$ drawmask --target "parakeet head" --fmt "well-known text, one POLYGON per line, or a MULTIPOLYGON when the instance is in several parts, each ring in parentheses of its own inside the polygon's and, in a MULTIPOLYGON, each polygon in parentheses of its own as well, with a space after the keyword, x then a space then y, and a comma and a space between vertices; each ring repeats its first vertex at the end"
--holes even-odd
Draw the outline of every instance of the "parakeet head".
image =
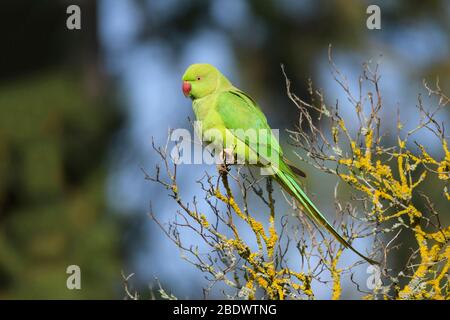
POLYGON ((218 90, 226 88, 232 85, 221 73, 218 69, 213 66, 209 64, 191 64, 187 69, 184 74, 182 78, 183 81, 182 88, 184 95, 193 99, 196 99, 204 97, 218 90))

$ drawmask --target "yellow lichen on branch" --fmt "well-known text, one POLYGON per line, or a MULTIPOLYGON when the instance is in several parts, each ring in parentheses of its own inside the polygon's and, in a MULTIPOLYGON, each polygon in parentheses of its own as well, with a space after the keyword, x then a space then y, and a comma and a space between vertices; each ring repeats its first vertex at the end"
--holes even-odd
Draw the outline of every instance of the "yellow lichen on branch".
MULTIPOLYGON (((443 202, 450 202, 450 153, 444 127, 435 119, 436 113, 450 104, 450 100, 439 87, 439 81, 433 89, 424 81, 424 86, 430 98, 430 108, 424 106, 424 100, 419 95, 417 107, 419 121, 416 127, 405 132, 405 125, 401 123, 399 111, 396 126, 398 134, 394 137, 382 132, 390 119, 381 119, 381 111, 383 103, 379 82, 378 65, 373 68, 369 63, 365 64, 360 78, 358 90, 353 92, 347 78, 336 66, 332 60, 330 46, 329 57, 331 72, 334 79, 347 98, 344 106, 340 100, 333 106, 326 105, 323 93, 318 90, 310 89, 310 103, 290 92, 290 82, 285 73, 288 96, 302 114, 298 128, 292 135, 295 145, 303 150, 307 156, 302 159, 321 171, 333 174, 350 187, 346 192, 350 191, 353 197, 360 204, 360 216, 370 227, 371 234, 352 234, 353 237, 375 236, 378 241, 381 234, 391 240, 388 244, 392 246, 401 231, 406 229, 416 248, 408 248, 413 254, 402 271, 394 275, 383 269, 383 275, 387 283, 366 298, 388 297, 416 299, 420 298, 435 299, 449 298, 449 240, 448 227, 443 226, 438 212, 443 202), (429 152, 425 146, 413 140, 418 132, 424 132, 433 138, 437 137, 442 149, 429 152), (340 110, 344 108, 354 111, 351 128, 340 110), (310 113, 312 109, 318 116, 314 119, 310 113), (400 276, 402 285, 398 284, 400 276)), ((381 256, 387 259, 390 249, 380 245, 381 256)), ((339 297, 337 286, 333 293, 333 297, 339 297)), ((337 272, 331 272, 337 280, 337 272)), ((395 247, 400 248, 401 244, 396 243, 395 247)), ((389 261, 383 261, 386 268, 389 261)))
MULTIPOLYGON (((432 233, 423 230, 418 221, 423 215, 412 200, 415 191, 423 181, 434 172, 440 180, 447 180, 449 176, 449 154, 446 140, 443 139, 444 159, 440 161, 433 158, 426 152, 424 147, 420 146, 421 154, 417 156, 406 149, 406 141, 398 139, 397 151, 393 152, 391 161, 377 159, 374 166, 372 159, 372 136, 373 130, 369 129, 366 134, 365 145, 366 149, 364 153, 357 147, 357 142, 351 139, 350 144, 352 152, 350 158, 343 157, 338 160, 339 164, 346 168, 345 173, 339 173, 340 177, 354 188, 364 193, 372 202, 372 209, 371 214, 376 216, 378 222, 385 222, 407 216, 418 246, 420 255, 420 262, 409 282, 399 293, 397 297, 401 299, 439 299, 448 298, 448 280, 446 280, 446 293, 442 294, 441 284, 449 269, 449 234, 442 230, 432 233), (440 261, 444 263, 439 274, 434 276, 429 274, 440 261), (437 240, 437 243, 428 247, 427 239, 437 240), (429 165, 435 165, 434 170, 430 170, 429 165), (413 175, 420 176, 414 182, 413 175), (421 172, 417 173, 421 164, 421 172)), ((342 121, 341 127, 345 125, 342 121)), ((446 197, 450 199, 447 192, 446 197)))
MULTIPOLYGON (((359 148, 357 140, 351 137, 344 121, 339 120, 339 129, 346 134, 351 152, 349 156, 343 156, 337 157, 337 163, 346 170, 339 169, 339 175, 341 179, 356 189, 364 193, 371 202, 371 210, 369 214, 377 219, 378 223, 382 223, 407 216, 409 221, 409 226, 415 237, 420 255, 420 261, 409 282, 404 288, 399 291, 397 298, 404 299, 417 299, 421 298, 432 299, 441 299, 448 298, 449 284, 446 278, 449 268, 449 233, 443 229, 430 233, 422 228, 419 219, 424 216, 413 200, 417 188, 428 178, 436 178, 446 181, 450 178, 450 154, 446 140, 442 138, 442 147, 445 155, 442 160, 434 159, 422 145, 418 145, 421 152, 417 155, 407 149, 407 140, 398 138, 398 143, 388 158, 386 153, 376 152, 377 148, 373 144, 373 133, 376 128, 370 127, 365 129, 364 149, 359 148), (430 245, 427 240, 435 240, 435 244, 430 245), (419 176, 415 181, 413 176, 419 176), (445 288, 440 287, 445 283, 445 288)), ((450 200, 449 192, 445 189, 443 193, 446 199, 450 200)), ((333 290, 333 297, 338 296, 338 290, 333 290)), ((333 131, 333 137, 339 134, 333 131)))
MULTIPOLYGON (((226 191, 226 196, 218 188, 214 192, 214 196, 221 201, 231 207, 238 217, 244 221, 256 237, 256 241, 258 245, 258 252, 252 252, 250 248, 241 240, 237 231, 235 231, 236 240, 230 239, 228 242, 248 264, 245 267, 247 274, 247 282, 244 286, 253 292, 257 286, 266 292, 268 299, 277 299, 282 300, 286 297, 286 292, 293 290, 300 291, 307 296, 313 297, 308 278, 302 274, 286 268, 277 271, 276 263, 274 259, 274 250, 279 237, 275 227, 275 214, 273 210, 269 217, 269 224, 268 235, 262 224, 250 215, 244 214, 236 202, 233 194, 229 186, 228 180, 226 175, 222 175, 223 184, 226 191), (266 246, 264 251, 263 244, 266 246)), ((249 295, 249 299, 255 298, 253 293, 249 295)))
POLYGON ((332 291, 332 300, 339 300, 342 292, 341 281, 341 274, 342 270, 338 268, 337 269, 337 264, 341 255, 343 249, 339 249, 339 250, 334 258, 332 259, 330 268, 331 270, 331 274, 333 282, 332 291))

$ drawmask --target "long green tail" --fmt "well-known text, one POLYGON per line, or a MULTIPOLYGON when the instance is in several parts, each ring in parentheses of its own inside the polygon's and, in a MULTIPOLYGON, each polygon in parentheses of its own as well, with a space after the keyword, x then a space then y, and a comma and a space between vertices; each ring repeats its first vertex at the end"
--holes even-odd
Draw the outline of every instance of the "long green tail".
POLYGON ((315 222, 324 227, 345 247, 350 249, 354 252, 359 256, 371 264, 379 265, 379 263, 363 255, 350 245, 334 228, 326 219, 320 212, 313 203, 307 196, 301 188, 298 182, 296 181, 294 173, 291 171, 289 167, 282 162, 280 164, 280 168, 277 172, 275 176, 278 183, 301 204, 305 211, 315 222))

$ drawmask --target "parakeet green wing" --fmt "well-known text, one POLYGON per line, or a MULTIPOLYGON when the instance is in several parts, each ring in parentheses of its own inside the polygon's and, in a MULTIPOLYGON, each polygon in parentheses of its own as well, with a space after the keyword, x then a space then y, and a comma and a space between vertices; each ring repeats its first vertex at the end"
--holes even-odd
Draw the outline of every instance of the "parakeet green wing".
POLYGON ((231 130, 234 136, 245 144, 258 155, 261 164, 265 165, 269 163, 275 158, 277 163, 283 156, 282 151, 277 140, 268 124, 265 116, 253 99, 238 89, 233 89, 219 94, 216 104, 216 110, 220 116, 223 123, 227 129, 231 130), (252 134, 257 138, 252 139, 252 134))

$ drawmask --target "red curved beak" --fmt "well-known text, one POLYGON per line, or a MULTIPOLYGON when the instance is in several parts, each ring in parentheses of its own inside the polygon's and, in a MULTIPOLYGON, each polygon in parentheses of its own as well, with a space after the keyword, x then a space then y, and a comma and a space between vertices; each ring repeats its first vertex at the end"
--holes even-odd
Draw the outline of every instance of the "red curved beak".
POLYGON ((183 94, 187 97, 188 97, 190 93, 191 89, 191 84, 189 82, 185 81, 184 80, 182 86, 183 94))

